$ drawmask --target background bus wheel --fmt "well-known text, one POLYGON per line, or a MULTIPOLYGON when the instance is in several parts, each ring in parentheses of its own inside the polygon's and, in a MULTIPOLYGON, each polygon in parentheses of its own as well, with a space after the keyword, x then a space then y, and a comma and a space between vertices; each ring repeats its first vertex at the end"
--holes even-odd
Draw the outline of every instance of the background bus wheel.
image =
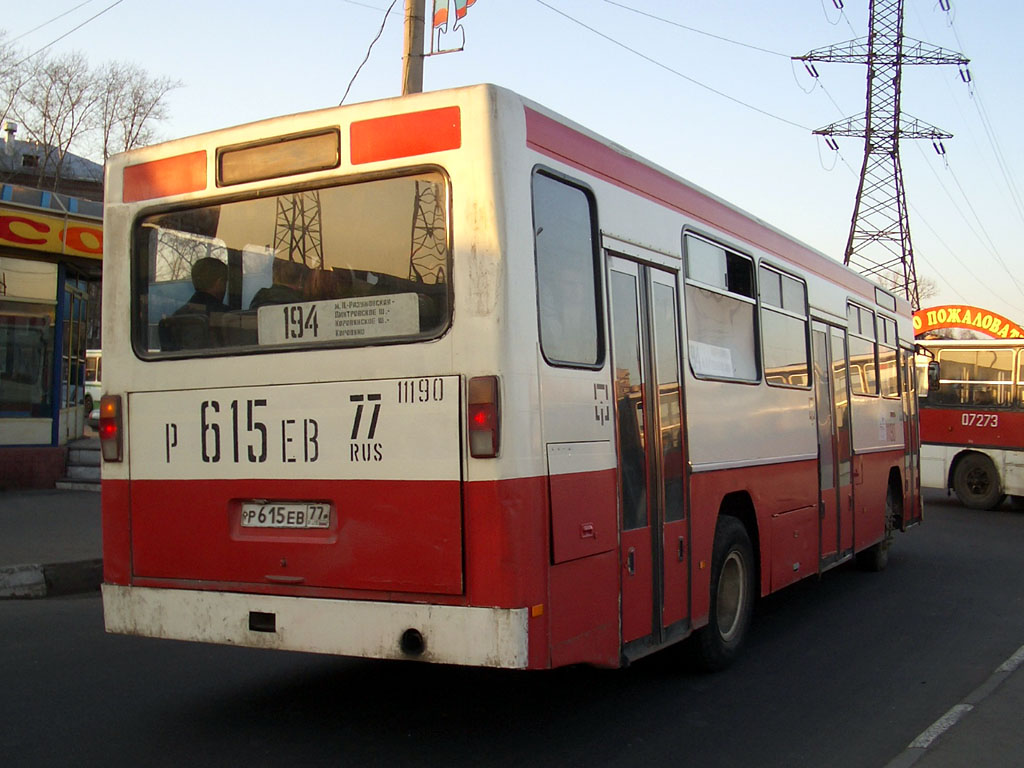
POLYGON ((991 460, 983 454, 971 453, 963 457, 957 465, 953 477, 953 489, 962 504, 973 509, 993 509, 1000 505, 1005 497, 1001 490, 997 473, 991 460))
POLYGON ((713 671, 728 667, 738 656, 751 622, 755 592, 754 558, 750 538, 741 522, 734 517, 721 516, 716 527, 712 558, 709 623, 695 634, 695 646, 698 662, 703 669, 713 671))
POLYGON ((879 572, 885 569, 888 563, 889 551, 894 535, 895 524, 898 516, 901 502, 898 498, 895 489, 890 485, 887 493, 885 505, 885 532, 882 540, 869 548, 857 554, 856 558, 858 567, 863 571, 879 572))

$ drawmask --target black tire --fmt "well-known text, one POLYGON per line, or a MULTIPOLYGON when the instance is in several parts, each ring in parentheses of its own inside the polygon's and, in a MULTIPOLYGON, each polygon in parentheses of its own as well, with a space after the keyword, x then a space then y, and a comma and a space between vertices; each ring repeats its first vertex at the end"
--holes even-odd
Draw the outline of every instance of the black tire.
POLYGON ((978 453, 968 453, 957 463, 953 477, 953 490, 963 505, 973 509, 989 510, 998 507, 1006 497, 1001 488, 998 475, 992 461, 985 455, 978 453))
POLYGON ((756 593, 755 562, 750 538, 743 524, 735 517, 721 516, 717 525, 713 545, 710 596, 709 624, 696 632, 694 644, 698 663, 705 671, 717 671, 729 666, 738 657, 750 626, 756 593))
POLYGON ((86 394, 84 398, 85 414, 87 419, 93 409, 93 400, 91 395, 86 394))
POLYGON ((890 485, 887 492, 885 507, 885 532, 882 540, 856 555, 857 566, 862 570, 872 572, 880 572, 886 568, 889 560, 889 551, 893 539, 896 521, 900 511, 899 507, 901 502, 894 487, 890 485))

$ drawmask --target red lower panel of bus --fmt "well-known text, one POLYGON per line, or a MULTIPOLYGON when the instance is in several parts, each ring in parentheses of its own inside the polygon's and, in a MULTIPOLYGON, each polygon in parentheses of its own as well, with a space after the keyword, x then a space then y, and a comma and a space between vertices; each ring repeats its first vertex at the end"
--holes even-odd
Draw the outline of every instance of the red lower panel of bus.
POLYGON ((1024 412, 1014 412, 1001 410, 922 408, 920 412, 920 431, 922 443, 1020 449, 1024 443, 1024 412))
POLYGON ((462 592, 462 508, 458 481, 284 481, 250 480, 133 481, 130 485, 132 574, 144 578, 451 594, 462 592), (259 499, 284 502, 325 503, 332 507, 328 528, 279 528, 243 526, 243 505, 259 499))

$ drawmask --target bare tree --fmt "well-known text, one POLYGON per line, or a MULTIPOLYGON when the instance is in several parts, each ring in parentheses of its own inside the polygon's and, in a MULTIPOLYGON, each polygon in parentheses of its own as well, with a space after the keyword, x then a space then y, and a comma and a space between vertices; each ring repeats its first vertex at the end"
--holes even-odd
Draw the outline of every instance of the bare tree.
POLYGON ((6 119, 23 83, 23 68, 18 66, 19 51, 7 39, 7 32, 0 29, 0 121, 6 119))
MULTIPOLYGON (((939 291, 937 283, 935 279, 927 276, 918 277, 918 298, 921 303, 938 295, 939 291)), ((883 287, 899 295, 903 294, 904 288, 903 283, 890 274, 878 274, 875 277, 877 283, 883 287)))
POLYGON ((40 56, 24 64, 27 68, 22 85, 16 95, 9 113, 21 123, 26 133, 39 146, 38 178, 40 187, 49 176, 53 189, 58 187, 62 177, 65 158, 73 144, 83 139, 85 134, 93 127, 98 100, 98 91, 87 60, 81 53, 69 53, 56 56, 40 56))
POLYGON ((154 124, 167 117, 166 95, 181 82, 151 76, 135 64, 110 62, 98 68, 92 68, 84 55, 78 52, 54 55, 44 52, 27 58, 6 40, 6 33, 0 29, 0 120, 14 119, 22 130, 21 136, 37 145, 37 177, 39 186, 47 185, 57 190, 67 170, 66 159, 69 151, 106 160, 109 155, 152 142, 154 124))
POLYGON ((96 78, 99 95, 98 124, 103 161, 112 154, 145 145, 152 140, 153 123, 166 118, 166 105, 165 98, 170 91, 181 86, 181 82, 151 76, 134 64, 116 61, 107 63, 97 73, 96 78))

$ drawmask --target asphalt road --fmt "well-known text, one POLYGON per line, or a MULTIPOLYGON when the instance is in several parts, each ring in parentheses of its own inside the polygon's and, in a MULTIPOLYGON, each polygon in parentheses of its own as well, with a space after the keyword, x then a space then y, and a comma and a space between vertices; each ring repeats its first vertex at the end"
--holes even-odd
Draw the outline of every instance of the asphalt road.
POLYGON ((98 596, 0 602, 0 749, 4 766, 76 765, 528 766, 820 766, 860 768, 884 765, 929 725, 981 683, 1024 642, 1024 615, 1020 573, 1024 543, 1024 512, 971 512, 931 491, 924 525, 898 537, 887 571, 871 575, 846 566, 761 602, 745 657, 724 673, 704 676, 689 669, 683 655, 670 650, 615 672, 582 668, 526 673, 344 659, 104 635, 98 596))

